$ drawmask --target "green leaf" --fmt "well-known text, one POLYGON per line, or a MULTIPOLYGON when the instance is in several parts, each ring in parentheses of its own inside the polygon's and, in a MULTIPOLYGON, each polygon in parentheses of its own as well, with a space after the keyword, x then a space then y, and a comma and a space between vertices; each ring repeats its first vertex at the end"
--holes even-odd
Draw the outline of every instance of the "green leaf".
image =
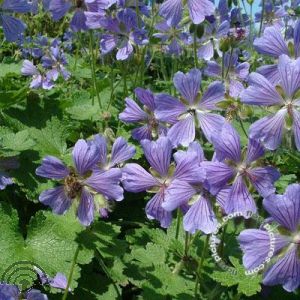
POLYGON ((66 154, 67 146, 66 141, 70 133, 69 126, 61 121, 55 117, 52 117, 51 120, 46 122, 46 126, 40 130, 35 128, 31 128, 31 136, 36 142, 34 149, 39 152, 41 157, 47 155, 51 155, 55 156, 60 157, 66 154))
MULTIPOLYGON (((50 276, 54 276, 57 272, 61 272, 68 276, 71 268, 73 258, 78 245, 76 241, 77 234, 84 230, 75 217, 71 210, 66 216, 55 215, 50 212, 39 212, 32 218, 28 227, 26 239, 24 239, 19 227, 19 222, 17 212, 8 205, 3 202, 0 206, 0 224, 1 228, 0 243, 0 254, 1 258, 0 265, 0 274, 5 274, 5 270, 15 263, 21 261, 28 261, 35 265, 39 266, 50 276)), ((90 262, 93 256, 93 251, 86 249, 81 249, 77 261, 71 286, 72 288, 76 287, 76 281, 80 275, 80 264, 86 264, 90 262)), ((16 275, 10 279, 16 281, 19 270, 16 270, 16 275)))
POLYGON ((285 190, 288 185, 297 181, 297 176, 294 174, 290 174, 286 175, 282 175, 279 179, 279 180, 275 182, 275 186, 278 190, 278 193, 284 193, 285 190))
POLYGON ((21 72, 22 62, 21 62, 17 64, 13 63, 9 64, 0 63, 0 78, 3 77, 4 77, 8 74, 13 73, 17 74, 21 74, 21 72))
POLYGON ((23 130, 16 133, 9 133, 3 136, 1 140, 0 141, 2 149, 1 150, 7 157, 7 155, 11 156, 16 155, 23 151, 27 150, 31 148, 35 145, 35 142, 30 138, 28 130, 23 130))
POLYGON ((234 267, 234 268, 230 267, 230 271, 215 271, 209 276, 216 281, 220 283, 221 285, 229 287, 233 286, 238 285, 238 292, 247 296, 251 296, 256 294, 257 292, 261 291, 261 287, 260 283, 262 278, 261 274, 245 275, 245 268, 240 263, 238 258, 233 257, 229 257, 230 260, 234 267))

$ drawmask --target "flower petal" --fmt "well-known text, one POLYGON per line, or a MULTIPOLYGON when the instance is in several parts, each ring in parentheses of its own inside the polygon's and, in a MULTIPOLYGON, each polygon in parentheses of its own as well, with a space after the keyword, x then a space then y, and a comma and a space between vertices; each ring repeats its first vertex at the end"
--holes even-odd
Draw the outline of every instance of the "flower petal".
POLYGON ((176 26, 181 21, 182 15, 182 9, 183 9, 181 0, 166 0, 160 7, 159 14, 167 20, 167 24, 170 26, 176 26))
POLYGON ((146 121, 148 117, 146 113, 141 109, 135 101, 129 98, 126 98, 125 101, 126 102, 126 106, 125 110, 121 113, 119 115, 120 120, 127 123, 133 123, 142 121, 146 121))
POLYGON ((160 184, 158 180, 157 180, 150 174, 140 166, 138 164, 130 163, 126 164, 122 171, 123 175, 122 179, 122 183, 125 189, 126 190, 130 192, 136 192, 134 193, 145 191, 155 186, 159 186, 160 184))
POLYGON ((122 179, 122 174, 121 170, 116 168, 113 168, 106 171, 101 171, 95 170, 90 177, 86 179, 84 183, 92 188, 99 193, 100 193, 110 200, 114 200, 119 201, 123 200, 123 189, 120 185, 121 177, 122 179))
POLYGON ((200 108, 208 110, 213 110, 217 109, 216 104, 223 100, 224 99, 225 89, 224 85, 219 81, 215 81, 210 84, 204 93, 199 104, 199 108, 200 108))
POLYGON ((66 194, 64 188, 64 186, 60 186, 58 187, 46 190, 41 193, 39 197, 39 201, 46 205, 50 206, 52 208, 53 212, 60 215, 65 213, 68 210, 72 203, 72 201, 66 194))
POLYGON ((190 207, 188 211, 184 216, 183 221, 184 230, 190 233, 193 234, 198 230, 200 230, 206 234, 210 234, 216 230, 218 222, 213 210, 210 202, 204 197, 200 196, 198 200, 190 207))
POLYGON ((112 147, 111 154, 110 168, 118 164, 123 163, 127 160, 132 158, 135 154, 135 147, 133 146, 128 145, 127 141, 122 137, 118 137, 115 141, 112 147))
POLYGON ((83 175, 88 171, 92 170, 95 165, 100 161, 101 155, 101 154, 98 147, 97 147, 95 143, 87 143, 85 140, 81 139, 76 142, 76 143, 73 149, 72 154, 74 163, 76 168, 79 173, 79 174, 83 175))
POLYGON ((295 140, 295 144, 299 152, 300 150, 300 112, 295 109, 293 109, 293 131, 295 140))
POLYGON ((135 91, 135 93, 140 102, 145 105, 152 111, 154 111, 156 107, 155 106, 155 102, 153 93, 149 90, 148 89, 136 88, 135 91))
POLYGON ((80 221, 84 226, 88 226, 93 222, 94 218, 94 198, 92 194, 85 188, 82 189, 81 197, 77 212, 77 216, 80 221))
POLYGON ((186 115, 188 116, 179 121, 170 128, 167 134, 168 137, 172 143, 174 147, 176 147, 180 144, 187 147, 190 143, 194 141, 195 137, 195 125, 194 116, 192 115, 186 115))
POLYGON ((274 150, 280 145, 282 138, 283 130, 284 126, 285 118, 287 112, 288 111, 284 108, 280 110, 274 115, 270 115, 263 118, 255 122, 250 126, 249 133, 249 137, 253 139, 259 139, 264 145, 267 149, 274 150))
POLYGON ((172 149, 172 145, 170 141, 167 137, 161 137, 156 141, 142 140, 141 143, 146 158, 152 167, 163 177, 167 175, 171 161, 172 149))
POLYGON ((215 8, 213 3, 211 1, 207 0, 188 0, 188 7, 191 19, 194 24, 199 24, 203 22, 205 18, 205 16, 209 16, 214 14, 214 12, 215 8))
POLYGON ((270 83, 267 79, 260 74, 254 72, 249 75, 249 82, 250 86, 241 93, 241 102, 252 105, 263 105, 267 106, 279 104, 283 104, 283 100, 276 90, 274 85, 270 83))
POLYGON ((65 166, 63 162, 57 158, 52 156, 46 156, 42 161, 42 165, 36 169, 36 174, 39 176, 51 179, 62 179, 69 175, 69 169, 65 166))
POLYGON ((249 164, 255 161, 264 155, 265 151, 264 152, 264 148, 259 141, 253 139, 249 139, 247 150, 246 161, 249 164))

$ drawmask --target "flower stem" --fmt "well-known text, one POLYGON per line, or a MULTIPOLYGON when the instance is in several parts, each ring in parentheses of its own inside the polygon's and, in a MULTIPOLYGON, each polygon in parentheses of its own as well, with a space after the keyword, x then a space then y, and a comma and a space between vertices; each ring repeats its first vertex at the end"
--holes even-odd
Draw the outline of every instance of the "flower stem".
MULTIPOLYGON (((93 48, 94 46, 93 31, 90 30, 89 33, 89 48, 91 57, 90 60, 91 69, 91 73, 94 89, 94 91, 96 95, 100 109, 102 109, 102 106, 100 96, 97 85, 96 74, 95 58, 94 54, 94 50, 93 48)), ((92 105, 94 105, 94 97, 92 100, 92 105)))
POLYGON ((62 298, 62 300, 66 300, 67 298, 67 297, 69 290, 73 275, 75 267, 79 253, 80 249, 80 245, 79 244, 75 252, 72 263, 69 275, 67 284, 64 294, 62 298))
POLYGON ((194 64, 195 68, 198 68, 199 67, 198 63, 197 48, 197 38, 196 31, 195 29, 193 37, 194 39, 193 45, 194 57, 194 64))
POLYGON ((260 37, 261 35, 262 29, 264 16, 265 8, 265 0, 262 0, 262 9, 260 22, 259 35, 260 37))
POLYGON ((179 208, 177 210, 176 228, 175 239, 178 240, 180 227, 181 223, 181 212, 179 208))

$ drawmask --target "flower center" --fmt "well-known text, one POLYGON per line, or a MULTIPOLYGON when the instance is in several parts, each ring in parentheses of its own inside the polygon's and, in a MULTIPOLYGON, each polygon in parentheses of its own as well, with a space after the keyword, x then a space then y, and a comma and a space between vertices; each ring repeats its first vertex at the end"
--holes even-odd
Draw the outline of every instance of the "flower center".
POLYGON ((82 187, 81 183, 78 180, 78 179, 74 173, 71 173, 70 175, 65 178, 64 183, 65 189, 68 196, 69 197, 72 199, 74 199, 78 194, 81 191, 82 187))

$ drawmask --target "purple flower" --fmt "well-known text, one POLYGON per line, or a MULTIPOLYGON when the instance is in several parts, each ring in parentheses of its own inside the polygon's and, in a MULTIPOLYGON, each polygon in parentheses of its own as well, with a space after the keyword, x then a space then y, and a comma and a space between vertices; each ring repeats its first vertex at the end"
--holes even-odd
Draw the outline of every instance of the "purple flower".
MULTIPOLYGON (((293 31, 293 39, 294 43, 292 47, 291 45, 286 43, 282 34, 279 28, 273 26, 266 28, 262 37, 255 39, 254 44, 255 49, 259 53, 277 58, 284 54, 292 57, 293 56, 296 58, 300 57, 300 19, 295 24, 293 31), (292 53, 289 52, 292 48, 292 53)), ((274 84, 278 84, 280 80, 280 76, 276 63, 271 65, 265 65, 258 68, 257 72, 261 74, 274 84)))
POLYGON ((224 99, 224 87, 222 83, 218 81, 211 83, 202 95, 199 93, 201 81, 201 72, 197 69, 193 69, 186 74, 178 71, 175 75, 173 81, 176 88, 182 96, 179 100, 167 94, 158 94, 155 99, 156 103, 155 115, 157 119, 163 122, 166 122, 172 125, 168 132, 168 136, 175 147, 180 144, 187 147, 195 138, 195 127, 200 127, 206 138, 211 142, 211 135, 213 132, 221 127, 225 120, 222 116, 210 112, 213 110, 217 110, 216 104, 224 99))
POLYGON ((66 167, 61 160, 52 156, 48 156, 43 159, 42 164, 36 171, 37 175, 47 178, 59 180, 63 185, 44 191, 38 199, 44 204, 50 206, 55 213, 60 214, 64 214, 70 207, 75 200, 79 198, 79 205, 77 209, 77 216, 82 224, 86 226, 90 225, 94 218, 94 210, 100 212, 102 205, 103 199, 121 201, 123 198, 123 190, 119 185, 122 175, 120 170, 116 168, 112 168, 106 171, 95 169, 96 164, 99 162, 103 153, 99 147, 94 142, 87 142, 83 140, 78 140, 75 145, 72 154, 75 168, 71 167, 66 167))
POLYGON ((154 37, 161 39, 162 42, 165 46, 166 52, 171 55, 179 56, 182 52, 182 44, 189 45, 192 43, 192 38, 189 33, 185 32, 182 31, 183 28, 178 26, 174 26, 174 27, 167 25, 169 24, 165 21, 156 24, 155 28, 161 32, 153 34, 154 37))
POLYGON ((46 55, 42 57, 42 66, 47 69, 51 69, 48 73, 48 77, 55 81, 58 79, 59 74, 61 74, 64 79, 67 80, 69 79, 71 75, 70 72, 64 67, 67 65, 67 61, 65 56, 63 52, 61 52, 58 46, 53 46, 55 47, 50 47, 49 55, 46 55))
MULTIPOLYGON (((215 9, 214 5, 211 1, 207 0, 187 0, 187 5, 189 13, 191 19, 194 24, 199 24, 203 22, 206 16, 209 16, 214 14, 215 9)), ((169 25, 176 26, 180 22, 182 18, 183 4, 183 0, 167 0, 160 6, 159 14, 166 19, 169 25)))
MULTIPOLYGON (((300 184, 292 184, 287 187, 284 195, 273 195, 265 199, 263 203, 264 207, 271 216, 271 221, 278 223, 277 231, 273 235, 272 245, 274 245, 274 251, 273 255, 276 260, 272 266, 270 266, 264 274, 263 284, 271 286, 279 284, 287 291, 291 292, 297 289, 300 284, 300 260, 299 256, 300 244, 300 234, 299 230, 300 220, 300 184)), ((238 238, 240 246, 243 251, 243 264, 248 269, 252 269, 265 262, 271 247, 271 236, 268 231, 261 229, 247 229, 242 231, 238 238)))
MULTIPOLYGON (((161 226, 166 228, 171 224, 172 216, 171 212, 164 209, 161 205, 164 203, 167 190, 174 180, 181 184, 188 183, 195 183, 200 182, 204 179, 204 175, 198 165, 194 163, 196 156, 194 153, 178 161, 175 166, 171 163, 172 149, 172 145, 170 141, 167 137, 161 137, 156 141, 142 140, 141 144, 143 148, 145 156, 151 166, 149 173, 139 165, 134 163, 126 164, 123 170, 123 175, 122 182, 125 189, 130 192, 138 192, 147 191, 155 194, 147 204, 145 209, 148 218, 158 220, 161 226)), ((188 197, 188 191, 184 189, 182 196, 188 197)))
POLYGON ((135 147, 128 144, 126 140, 122 137, 118 137, 114 142, 111 149, 111 154, 108 153, 107 142, 106 138, 98 134, 97 133, 92 141, 99 149, 101 154, 99 160, 96 165, 98 169, 103 170, 108 170, 115 167, 119 166, 128 160, 132 158, 135 154, 135 147))
POLYGON ((108 54, 116 48, 118 49, 116 56, 117 60, 125 60, 129 58, 132 54, 134 49, 133 46, 136 45, 146 45, 148 42, 145 29, 140 29, 136 26, 138 25, 136 13, 130 9, 124 9, 117 14, 117 17, 114 18, 108 17, 102 26, 109 32, 102 35, 100 42, 100 46, 102 54, 108 54))
POLYGON ((120 120, 126 123, 137 123, 143 126, 136 128, 132 130, 132 137, 137 140, 140 141, 144 139, 148 139, 150 140, 157 137, 159 135, 165 135, 167 131, 166 127, 161 124, 155 117, 154 112, 156 106, 153 93, 149 90, 144 89, 140 88, 136 88, 135 93, 138 99, 143 105, 143 111, 140 107, 134 100, 130 98, 126 98, 126 107, 124 111, 119 115, 120 120))
POLYGON ((25 30, 26 26, 22 21, 10 15, 12 13, 26 13, 31 11, 31 7, 26 0, 4 0, 0 8, 0 26, 2 26, 5 37, 7 41, 12 42, 18 40, 25 30))
MULTIPOLYGON (((183 226, 186 231, 193 234, 198 230, 200 230, 206 234, 210 234, 216 230, 218 222, 212 207, 211 200, 211 196, 208 191, 204 175, 201 182, 196 183, 178 180, 178 179, 173 180, 166 191, 165 200, 162 204, 162 207, 167 211, 171 211, 178 207, 186 206, 186 211, 183 218, 183 226)), ((189 157, 193 157, 193 163, 199 167, 199 172, 203 172, 205 174, 203 169, 200 168, 201 163, 205 160, 203 151, 199 143, 194 142, 189 145, 188 151, 178 151, 174 156, 177 164, 180 164, 180 161, 189 160, 189 157)))
POLYGON ((249 77, 249 86, 241 95, 241 102, 252 105, 268 106, 266 107, 274 106, 277 112, 269 115, 253 123, 250 128, 250 138, 257 139, 264 143, 265 147, 271 150, 278 148, 281 142, 283 134, 285 128, 293 131, 296 147, 300 152, 300 111, 299 113, 300 100, 296 94, 300 87, 300 58, 294 61, 286 55, 281 55, 278 64, 278 71, 280 78, 280 91, 269 81, 263 76, 257 73, 251 73, 249 77), (288 118, 292 121, 292 125, 290 129, 287 121, 288 118))
MULTIPOLYGON (((227 51, 224 56, 224 77, 226 88, 230 97, 237 98, 240 96, 241 92, 245 89, 243 83, 247 79, 249 72, 250 65, 247 61, 242 63, 238 62, 238 54, 239 53, 235 52, 231 54, 227 51)), ((217 63, 213 61, 209 61, 207 64, 207 68, 205 69, 204 74, 211 77, 215 77, 221 79, 222 77, 222 67, 217 63)))
POLYGON ((20 290, 16 285, 12 285, 4 283, 0 283, 0 299, 3 300, 16 300, 20 299, 29 300, 46 300, 49 298, 44 294, 42 294, 39 290, 33 289, 27 290, 29 291, 21 292, 20 290))
POLYGON ((7 185, 9 185, 13 184, 13 180, 12 179, 6 172, 12 169, 17 169, 19 166, 19 164, 16 158, 15 157, 11 157, 9 158, 1 158, 0 161, 0 190, 4 190, 5 189, 7 185))
POLYGON ((30 61, 28 60, 24 60, 23 65, 21 71, 22 75, 27 76, 31 76, 32 80, 30 84, 30 88, 36 89, 41 88, 48 90, 54 87, 51 74, 41 74, 37 67, 30 61))
POLYGON ((216 160, 211 162, 204 162, 200 165, 206 169, 206 178, 209 185, 210 192, 214 194, 218 193, 228 182, 232 180, 232 185, 224 206, 226 214, 237 212, 242 214, 247 218, 249 212, 256 213, 256 205, 247 187, 248 180, 261 196, 267 197, 276 191, 273 184, 280 176, 279 172, 274 168, 269 166, 265 167, 256 166, 254 162, 264 155, 264 150, 260 143, 254 140, 250 139, 248 144, 246 156, 243 157, 241 149, 240 138, 237 132, 229 123, 224 123, 222 130, 217 132, 213 135, 212 140, 216 153, 216 160))

